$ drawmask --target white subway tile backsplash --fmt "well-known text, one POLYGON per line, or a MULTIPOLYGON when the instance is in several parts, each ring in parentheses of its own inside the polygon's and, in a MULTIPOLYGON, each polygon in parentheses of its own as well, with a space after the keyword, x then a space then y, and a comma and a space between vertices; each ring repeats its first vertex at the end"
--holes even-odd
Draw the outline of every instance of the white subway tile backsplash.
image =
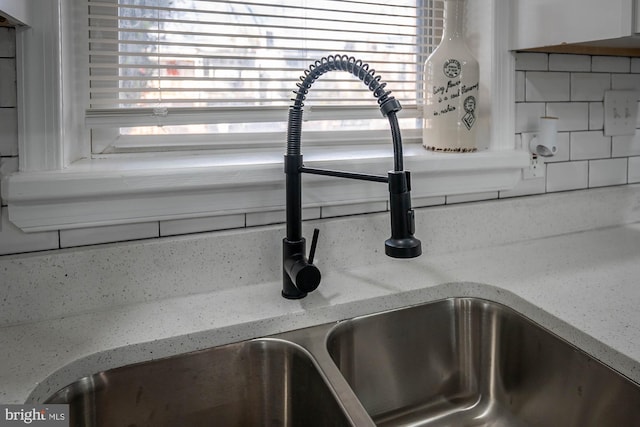
POLYGON ((505 191, 500 191, 499 196, 501 198, 506 198, 524 196, 545 193, 546 187, 546 182, 545 177, 540 177, 540 178, 521 180, 513 189, 505 191))
POLYGON ((0 57, 7 58, 14 58, 16 55, 15 30, 14 28, 4 27, 0 27, 0 57))
POLYGON ((516 132, 534 132, 538 130, 539 124, 539 118, 545 116, 545 103, 516 103, 516 132))
POLYGON ((640 183, 640 155, 635 157, 628 157, 628 183, 640 183))
POLYGON ((553 192, 580 189, 584 189, 588 187, 588 161, 571 161, 573 162, 551 163, 547 164, 547 168, 546 172, 547 178, 547 192, 553 192))
POLYGON ((427 207, 431 206, 444 205, 446 201, 445 196, 437 196, 435 197, 412 197, 411 201, 413 209, 414 208, 427 207))
POLYGON ((588 130, 589 126, 589 104, 585 102, 577 102, 573 103, 569 102, 555 102, 546 104, 546 116, 558 117, 558 131, 573 131, 588 130))
POLYGON ((604 97, 604 91, 611 89, 611 78, 609 73, 571 73, 571 101, 603 101, 604 97))
POLYGON ((635 135, 616 136, 612 137, 612 157, 619 157, 636 156, 640 155, 640 133, 636 132, 635 135))
POLYGON ((571 132, 570 141, 570 160, 583 160, 590 159, 607 158, 611 157, 611 137, 604 136, 602 131, 597 131, 575 132, 571 132))
POLYGON ((16 67, 14 58, 0 58, 0 107, 17 107, 16 75, 16 67))
POLYGON ((525 72, 521 71, 516 71, 516 76, 515 81, 516 85, 515 96, 515 102, 525 102, 525 72))
MULTIPOLYGON (((247 213, 245 217, 245 223, 247 227, 249 227, 284 223, 286 219, 286 214, 284 210, 276 210, 272 211, 247 213)), ((303 208, 302 213, 302 219, 305 220, 321 219, 321 209, 318 207, 310 207, 308 208, 303 208)))
POLYGON ((549 54, 549 71, 560 71, 583 72, 589 72, 591 69, 591 56, 587 55, 578 55, 556 54, 549 54))
POLYGON ((321 217, 326 218, 344 216, 373 212, 381 212, 387 210, 387 202, 372 202, 370 203, 361 203, 342 205, 327 206, 321 208, 321 217))
POLYGON ((129 224, 64 230, 60 230, 60 244, 61 248, 100 244, 107 243, 159 237, 159 226, 157 222, 129 224))
POLYGON ((627 89, 636 90, 640 90, 640 74, 612 74, 611 79, 612 89, 617 90, 623 90, 627 89))
POLYGON ((18 144, 17 121, 17 108, 0 108, 0 156, 18 156, 18 144))
POLYGON ((628 162, 627 158, 616 158, 614 159, 609 159, 593 160, 589 162, 589 187, 596 187, 627 184, 627 166, 628 162))
POLYGON ((322 211, 320 207, 306 207, 308 208, 303 208, 302 213, 302 218, 304 221, 309 220, 320 219, 322 216, 322 211))
POLYGON ((247 213, 245 217, 245 222, 247 227, 265 225, 283 223, 285 222, 286 215, 284 210, 276 210, 278 211, 257 212, 247 213))
POLYGON ((486 192, 469 194, 465 194, 446 196, 446 204, 452 204, 469 202, 486 200, 497 199, 499 195, 497 191, 495 192, 486 192))
POLYGON ((640 58, 631 58, 631 73, 640 73, 640 58))
POLYGON ((25 233, 10 222, 8 216, 8 209, 2 208, 0 221, 0 255, 21 253, 55 249, 59 249, 59 236, 57 231, 25 233))
POLYGON ((565 72, 526 72, 525 81, 525 98, 527 102, 541 102, 568 101, 571 99, 570 92, 570 74, 565 72))
POLYGON ((622 73, 630 73, 630 68, 631 62, 629 57, 605 56, 592 56, 592 65, 591 72, 622 73))
POLYGON ((160 221, 160 236, 167 236, 220 230, 245 227, 245 214, 235 214, 233 215, 227 215, 199 218, 195 218, 174 220, 160 221))
POLYGON ((530 52, 518 52, 515 57, 515 66, 516 70, 526 70, 530 71, 535 70, 539 70, 543 71, 548 70, 548 54, 544 53, 530 52))
POLYGON ((589 105, 589 130, 604 130, 604 109, 603 102, 590 102, 589 105))

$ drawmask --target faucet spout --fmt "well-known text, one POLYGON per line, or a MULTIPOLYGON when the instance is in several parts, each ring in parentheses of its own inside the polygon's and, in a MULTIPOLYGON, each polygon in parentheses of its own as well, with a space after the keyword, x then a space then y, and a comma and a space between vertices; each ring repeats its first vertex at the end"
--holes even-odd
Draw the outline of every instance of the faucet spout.
POLYGON ((413 258, 421 255, 421 241, 414 237, 415 229, 415 214, 411 207, 410 192, 411 187, 409 170, 399 172, 389 172, 390 209, 391 221, 391 237, 385 241, 385 251, 386 255, 396 258, 413 258))
MULTIPOLYGON (((367 64, 346 55, 331 55, 316 62, 309 67, 301 78, 293 105, 289 108, 289 116, 287 138, 287 150, 284 160, 284 169, 286 176, 286 236, 283 242, 283 287, 282 294, 285 298, 296 299, 305 297, 307 293, 316 289, 320 282, 321 276, 319 269, 313 264, 313 256, 306 257, 305 240, 302 236, 302 202, 301 173, 307 173, 346 178, 388 183, 390 195, 391 237, 385 241, 385 252, 388 256, 396 258, 410 258, 419 256, 421 252, 421 241, 414 237, 415 229, 415 215, 411 205, 410 193, 411 187, 410 172, 404 170, 401 135, 396 114, 402 108, 399 102, 385 89, 386 85, 367 64), (391 128, 394 156, 394 169, 385 176, 311 168, 304 167, 301 151, 302 104, 312 84, 322 75, 333 70, 340 70, 350 72, 361 80, 373 93, 376 98, 383 116, 387 117, 391 128)), ((313 239, 311 253, 314 253, 318 235, 316 231, 313 239)))

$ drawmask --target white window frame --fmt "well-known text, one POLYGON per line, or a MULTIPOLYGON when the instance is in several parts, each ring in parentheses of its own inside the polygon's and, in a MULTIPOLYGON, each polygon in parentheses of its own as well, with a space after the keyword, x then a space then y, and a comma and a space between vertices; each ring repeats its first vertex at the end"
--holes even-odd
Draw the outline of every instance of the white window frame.
MULTIPOLYGON (((71 0, 29 0, 33 11, 31 27, 17 30, 17 43, 19 122, 19 172, 3 179, 2 194, 8 205, 9 219, 20 228, 27 232, 253 212, 282 210, 284 205, 283 145, 281 153, 237 152, 207 156, 159 154, 143 156, 92 158, 83 115, 86 96, 80 83, 84 65, 76 60, 73 33, 85 23, 73 21, 71 0)), ((405 144, 405 167, 412 172, 414 198, 512 189, 521 180, 521 170, 529 164, 529 155, 515 146, 515 85, 514 58, 508 47, 510 32, 510 0, 475 0, 469 3, 478 28, 472 28, 484 42, 476 53, 485 72, 487 89, 488 149, 474 153, 446 154, 427 152, 418 144, 405 144)), ((377 183, 304 175, 304 206, 322 206, 387 200, 388 192, 385 186, 377 183)), ((303 140, 302 149, 307 166, 382 173, 392 167, 392 148, 346 146, 344 150, 305 149, 303 140)))

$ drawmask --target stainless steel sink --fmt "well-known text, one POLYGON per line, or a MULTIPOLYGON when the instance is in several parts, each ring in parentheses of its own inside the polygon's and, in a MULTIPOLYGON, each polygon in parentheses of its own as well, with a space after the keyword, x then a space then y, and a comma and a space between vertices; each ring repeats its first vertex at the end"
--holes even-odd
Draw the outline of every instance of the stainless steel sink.
POLYGON ((47 403, 70 403, 70 426, 105 427, 128 427, 268 426, 352 426, 332 391, 306 351, 297 345, 285 341, 272 339, 258 339, 106 371, 82 379, 59 391, 47 403))
POLYGON ((81 379, 57 392, 47 403, 70 403, 71 427, 280 426, 294 427, 333 426, 490 426, 599 427, 640 425, 640 386, 631 381, 514 311, 496 303, 470 298, 454 298, 276 335, 106 371, 81 379))
POLYGON ((571 427, 640 426, 640 390, 639 386, 516 312, 501 305, 477 299, 457 298, 358 318, 341 323, 330 332, 327 341, 329 353, 371 417, 379 426, 554 426, 571 427))

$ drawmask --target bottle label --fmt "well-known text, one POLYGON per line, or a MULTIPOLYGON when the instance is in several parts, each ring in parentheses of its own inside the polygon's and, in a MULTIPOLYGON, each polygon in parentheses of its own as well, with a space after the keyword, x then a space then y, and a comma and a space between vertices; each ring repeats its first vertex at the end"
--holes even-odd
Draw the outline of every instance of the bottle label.
POLYGON ((463 103, 463 107, 466 113, 462 118, 462 122, 464 123, 468 130, 471 130, 476 118, 474 113, 476 108, 476 98, 473 96, 469 96, 465 98, 463 103))
POLYGON ((444 62, 443 71, 446 77, 451 78, 455 78, 459 76, 461 71, 461 65, 459 61, 455 59, 450 59, 444 62))
POLYGON ((471 130, 476 121, 477 93, 480 85, 478 81, 467 82, 462 76, 462 66, 461 61, 454 59, 449 59, 444 62, 442 69, 444 77, 434 79, 430 96, 432 116, 437 117, 453 114, 458 116, 468 130, 471 130))

